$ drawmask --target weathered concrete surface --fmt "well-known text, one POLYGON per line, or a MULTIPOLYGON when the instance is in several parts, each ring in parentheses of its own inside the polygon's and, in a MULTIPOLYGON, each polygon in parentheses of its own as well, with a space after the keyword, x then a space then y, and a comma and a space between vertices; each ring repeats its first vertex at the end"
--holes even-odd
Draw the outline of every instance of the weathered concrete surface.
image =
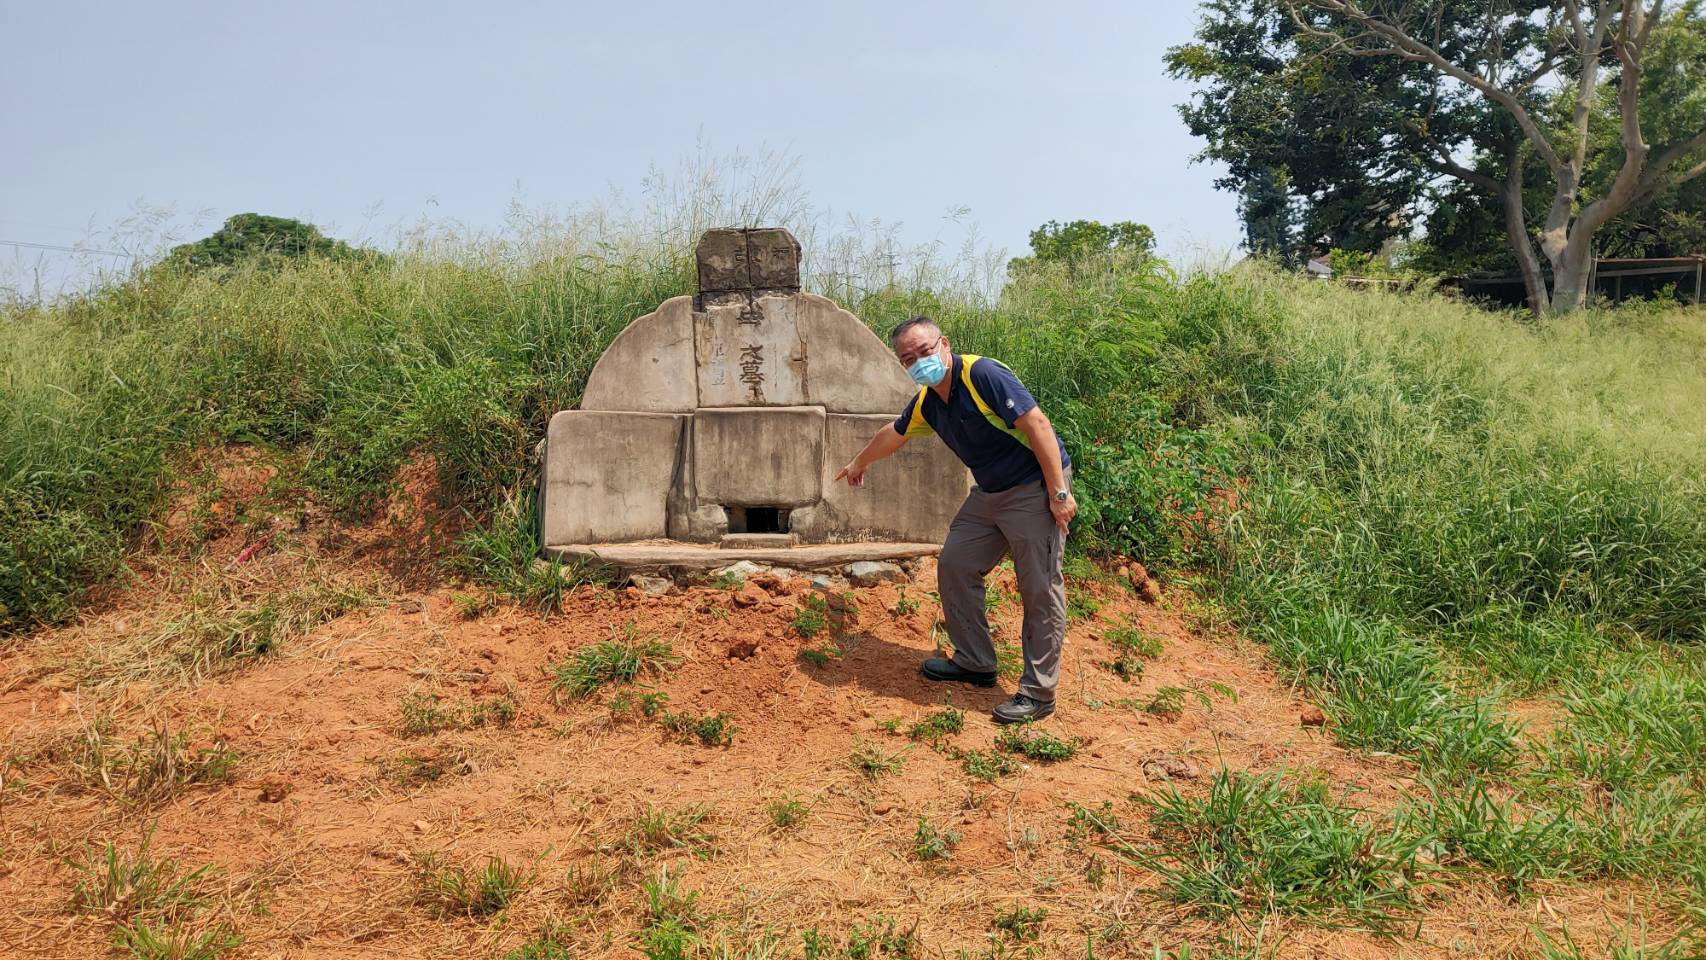
POLYGON ((690 413, 698 404, 695 380, 693 297, 684 296, 667 299, 657 310, 630 323, 607 348, 590 373, 580 410, 690 413))
POLYGON ((861 560, 897 560, 937 554, 941 548, 939 543, 869 542, 837 544, 817 544, 771 548, 725 549, 712 545, 665 542, 661 543, 607 543, 550 545, 545 548, 545 555, 602 562, 625 570, 692 569, 722 568, 740 560, 779 565, 803 570, 835 568, 861 560))
POLYGON ((695 413, 692 456, 699 501, 724 505, 796 507, 819 500, 824 466, 823 448, 826 416, 820 407, 771 407, 767 408, 702 408, 695 413))
POLYGON ((667 535, 666 501, 686 418, 678 415, 583 411, 561 411, 553 417, 548 429, 541 533, 544 544, 610 542, 656 538, 667 535))
POLYGON ((797 537, 791 533, 733 533, 723 535, 718 542, 721 549, 739 549, 789 547, 797 544, 797 537))
POLYGON ((714 542, 729 531, 728 513, 720 505, 705 502, 699 498, 693 463, 694 418, 688 418, 678 453, 674 478, 666 499, 667 523, 667 536, 674 540, 714 542))
POLYGON ((805 402, 824 406, 831 413, 878 413, 891 411, 896 416, 917 389, 883 341, 868 329, 858 318, 826 298, 802 293, 793 299, 799 339, 808 348, 805 402))
POLYGON ((812 507, 795 510, 790 516, 790 529, 806 542, 864 539, 940 542, 971 487, 970 473, 937 437, 921 437, 911 440, 895 455, 869 467, 864 488, 855 489, 833 481, 834 474, 857 454, 877 430, 895 418, 882 416, 830 415, 826 419, 823 464, 823 499, 812 507))
POLYGON ((697 374, 689 373, 688 378, 697 377, 699 407, 764 406, 794 406, 806 403, 807 349, 796 320, 795 296, 763 296, 750 303, 744 299, 729 303, 707 305, 704 312, 694 314, 697 374))
POLYGON ((790 232, 781 228, 753 228, 748 229, 712 229, 702 235, 696 248, 696 258, 699 286, 702 295, 769 288, 799 288, 800 245, 790 232))

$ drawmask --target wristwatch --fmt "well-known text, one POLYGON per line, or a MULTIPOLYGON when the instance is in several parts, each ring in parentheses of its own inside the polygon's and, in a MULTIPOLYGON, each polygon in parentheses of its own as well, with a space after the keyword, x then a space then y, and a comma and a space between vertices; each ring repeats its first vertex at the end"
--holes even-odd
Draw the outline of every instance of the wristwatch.
POLYGON ((1053 499, 1058 502, 1066 502, 1069 498, 1069 493, 1066 489, 1056 491, 1053 495, 1053 499))

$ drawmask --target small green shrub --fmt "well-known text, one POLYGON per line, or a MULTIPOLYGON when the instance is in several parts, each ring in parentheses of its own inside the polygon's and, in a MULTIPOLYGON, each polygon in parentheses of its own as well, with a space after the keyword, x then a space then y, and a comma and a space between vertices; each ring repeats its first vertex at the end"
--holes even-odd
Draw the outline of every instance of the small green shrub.
POLYGON ((1042 922, 1046 919, 1048 911, 1043 907, 1032 907, 1018 906, 998 914, 992 921, 992 927, 1011 940, 1020 942, 1034 940, 1040 935, 1042 922))
POLYGON ((1079 741, 1075 738, 1064 740, 1049 733, 1035 728, 1029 722, 1007 726, 997 737, 994 745, 999 750, 1020 755, 1034 761, 1049 763, 1067 760, 1076 755, 1079 741))
POLYGON ((797 798, 788 797, 768 803, 766 810, 772 832, 790 832, 801 828, 810 816, 810 806, 797 798))
POLYGON ((1067 838, 1069 843, 1079 844, 1087 840, 1102 840, 1119 836, 1123 828, 1111 801, 1104 801, 1099 808, 1094 809, 1075 803, 1069 803, 1070 812, 1067 825, 1067 838))
MULTIPOLYGON (((803 607, 797 609, 791 625, 795 632, 804 639, 810 640, 829 626, 827 616, 820 610, 809 607, 803 607)), ((807 599, 816 599, 814 596, 807 599)))
POLYGON ((819 668, 825 667, 840 657, 841 651, 831 643, 822 648, 810 648, 800 650, 798 655, 801 660, 812 667, 819 668))
POLYGON ((911 725, 906 732, 910 738, 936 744, 942 740, 958 734, 963 730, 965 721, 965 711, 951 706, 945 706, 911 725))
POLYGON ((1001 777, 1011 775, 1019 771, 1019 764, 1004 753, 993 751, 968 750, 960 753, 959 757, 964 773, 975 780, 987 783, 993 782, 1001 777))
POLYGON ((1175 719, 1182 715, 1186 691, 1183 687, 1163 686, 1158 689, 1143 708, 1146 713, 1166 719, 1175 719))
POLYGON ((921 861, 941 860, 951 858, 953 850, 961 840, 961 835, 957 832, 949 830, 941 830, 924 818, 920 816, 913 840, 913 850, 915 858, 921 861))
POLYGON ((668 694, 660 691, 642 692, 627 690, 618 690, 611 698, 607 706, 613 721, 619 721, 632 718, 636 716, 648 719, 652 719, 667 715, 668 694))
POLYGON ((890 612, 897 617, 905 617, 917 611, 920 606, 920 602, 907 596, 905 587, 901 586, 898 591, 897 599, 890 612))

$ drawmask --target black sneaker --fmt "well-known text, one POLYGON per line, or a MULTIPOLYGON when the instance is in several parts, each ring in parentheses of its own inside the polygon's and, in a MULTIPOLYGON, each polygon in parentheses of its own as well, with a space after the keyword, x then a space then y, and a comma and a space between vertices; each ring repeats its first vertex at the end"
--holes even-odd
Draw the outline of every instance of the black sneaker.
POLYGON ((965 682, 980 687, 994 687, 998 678, 994 671, 985 673, 965 670, 948 658, 933 657, 922 662, 921 671, 926 678, 933 681, 956 682, 965 682))
POLYGON ((996 723, 1011 724, 1043 719, 1051 715, 1055 710, 1055 704, 1051 701, 1040 701, 1020 693, 994 708, 992 716, 996 723))

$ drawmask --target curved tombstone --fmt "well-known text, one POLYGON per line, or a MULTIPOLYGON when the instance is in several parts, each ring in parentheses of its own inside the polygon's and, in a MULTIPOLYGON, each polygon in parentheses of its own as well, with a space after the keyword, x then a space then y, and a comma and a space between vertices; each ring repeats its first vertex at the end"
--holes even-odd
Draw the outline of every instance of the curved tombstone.
MULTIPOLYGON (((542 534, 548 550, 576 552, 600 544, 666 539, 744 547, 877 541, 893 543, 909 556, 939 542, 970 486, 969 473, 938 440, 920 440, 870 471, 865 489, 834 484, 833 476, 884 423, 893 420, 916 390, 877 335, 833 301, 798 290, 798 243, 784 230, 710 230, 699 245, 700 295, 671 298, 623 330, 594 365, 578 410, 558 412, 550 425, 543 474, 542 534)), ((710 550, 710 562, 727 562, 710 550)))

